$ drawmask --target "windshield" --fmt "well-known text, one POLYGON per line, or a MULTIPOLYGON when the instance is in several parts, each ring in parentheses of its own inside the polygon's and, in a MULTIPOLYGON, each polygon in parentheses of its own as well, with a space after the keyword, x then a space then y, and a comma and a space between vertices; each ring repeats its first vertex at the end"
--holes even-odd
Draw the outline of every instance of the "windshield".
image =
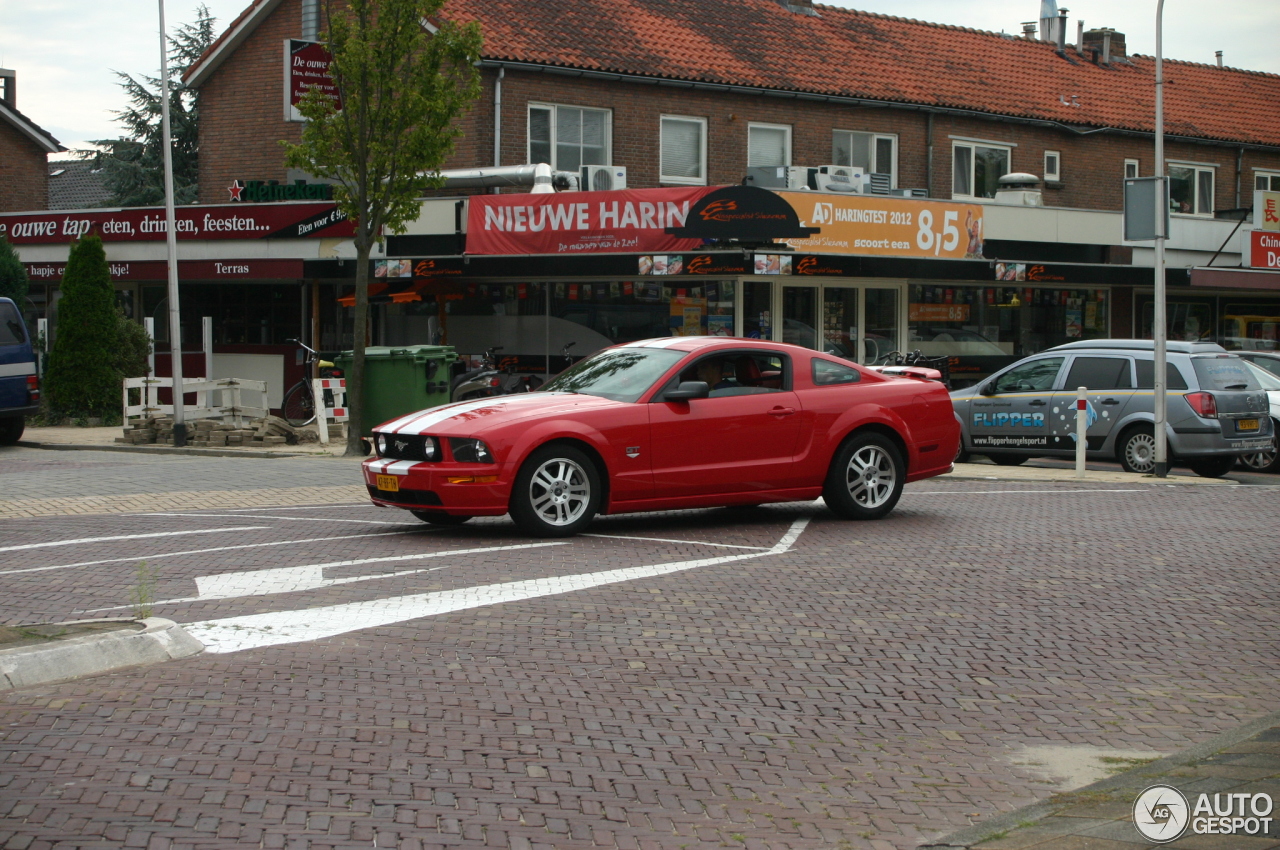
POLYGON ((0 345, 8 345, 24 343, 26 339, 18 313, 12 305, 5 303, 0 305, 0 345))
POLYGON ((541 392, 571 392, 597 396, 617 401, 634 402, 666 372, 685 356, 686 352, 661 349, 627 348, 615 348, 602 351, 578 363, 542 387, 541 392))
POLYGON ((1233 390, 1256 391, 1260 388, 1257 380, 1245 361, 1235 356, 1209 356, 1205 357, 1193 357, 1192 362, 1202 390, 1233 390))

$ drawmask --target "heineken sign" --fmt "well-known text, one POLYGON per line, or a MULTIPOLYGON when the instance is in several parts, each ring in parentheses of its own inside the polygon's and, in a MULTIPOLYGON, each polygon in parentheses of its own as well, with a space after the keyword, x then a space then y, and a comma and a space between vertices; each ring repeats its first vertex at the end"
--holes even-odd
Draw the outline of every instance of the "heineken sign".
POLYGON ((235 180, 228 190, 232 202, 258 203, 299 200, 333 200, 332 184, 322 183, 310 183, 300 180, 284 184, 274 180, 269 181, 253 180, 247 181, 235 180))

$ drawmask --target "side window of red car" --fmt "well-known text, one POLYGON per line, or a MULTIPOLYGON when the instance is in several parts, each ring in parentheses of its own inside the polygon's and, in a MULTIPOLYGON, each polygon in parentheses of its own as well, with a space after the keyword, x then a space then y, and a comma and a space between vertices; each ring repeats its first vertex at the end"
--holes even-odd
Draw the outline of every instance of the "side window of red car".
POLYGON ((710 398, 781 392, 786 388, 787 366, 783 356, 764 352, 732 352, 719 353, 702 358, 681 372, 673 382, 672 386, 681 381, 705 381, 710 388, 710 398))
POLYGON ((814 385, 819 386, 845 385, 860 381, 861 376, 858 370, 848 366, 820 359, 815 357, 812 361, 812 374, 814 385))

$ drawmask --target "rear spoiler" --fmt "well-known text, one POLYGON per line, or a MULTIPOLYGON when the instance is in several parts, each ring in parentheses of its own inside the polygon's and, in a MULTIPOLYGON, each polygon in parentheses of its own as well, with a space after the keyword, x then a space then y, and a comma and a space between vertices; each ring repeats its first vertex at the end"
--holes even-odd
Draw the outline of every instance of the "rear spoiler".
POLYGON ((933 381, 943 382, 943 376, 941 370, 918 366, 902 365, 904 366, 873 366, 868 368, 887 375, 933 381))

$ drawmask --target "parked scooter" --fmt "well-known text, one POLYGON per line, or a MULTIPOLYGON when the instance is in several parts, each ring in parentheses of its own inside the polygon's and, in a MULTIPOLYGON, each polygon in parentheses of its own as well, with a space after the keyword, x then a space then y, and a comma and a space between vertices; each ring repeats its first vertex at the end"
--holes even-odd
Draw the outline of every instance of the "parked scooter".
POLYGON ((453 379, 450 394, 451 401, 459 401, 472 400, 531 391, 530 380, 533 376, 523 376, 515 374, 513 368, 500 368, 497 364, 496 354, 502 350, 502 346, 495 346, 487 350, 482 359, 480 367, 464 373, 453 379))

